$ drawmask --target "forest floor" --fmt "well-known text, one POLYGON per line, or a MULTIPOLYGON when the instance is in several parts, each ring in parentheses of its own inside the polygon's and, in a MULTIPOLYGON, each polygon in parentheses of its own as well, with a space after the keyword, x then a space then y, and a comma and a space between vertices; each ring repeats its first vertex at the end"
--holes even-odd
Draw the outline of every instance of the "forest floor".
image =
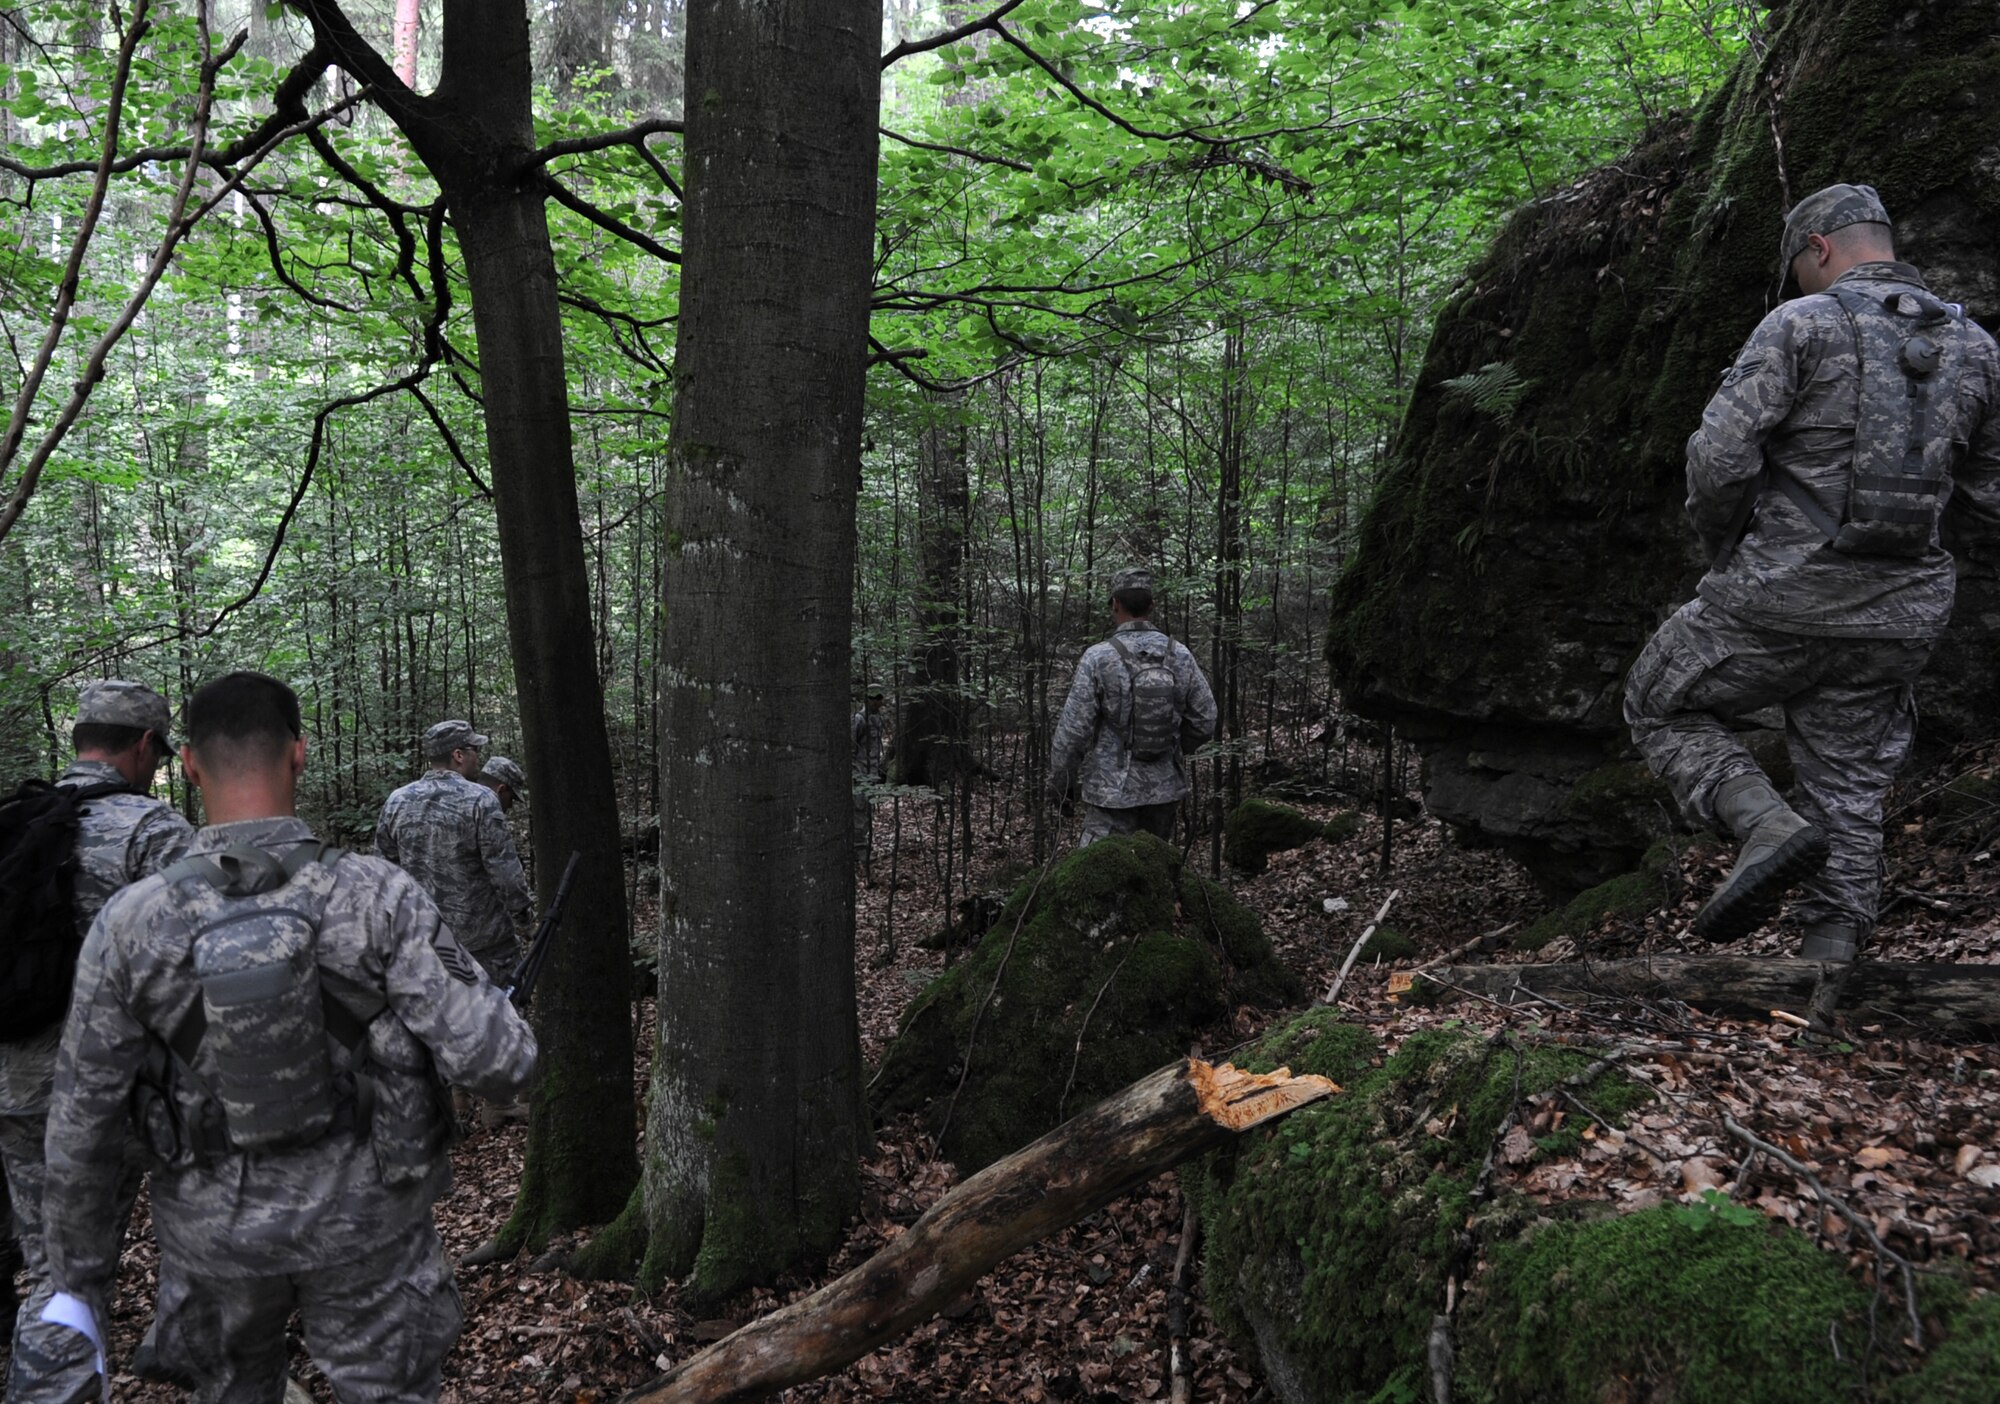
MULTIPOLYGON (((1390 1045, 1448 1019, 1497 1035, 1529 1027, 1607 1049, 1659 1096, 1625 1128, 1590 1126, 1574 1159, 1537 1160, 1532 1137, 1584 1112, 1552 1103, 1528 1107, 1493 1157, 1500 1186, 1547 1200, 1586 1198, 1636 1208, 1716 1191, 1812 1234, 1882 1289, 1883 1319, 1902 1334, 1900 1271, 1840 1211, 1849 1210, 1915 1271, 1951 1258, 1976 1281, 2000 1288, 2000 1050, 1871 1026, 1850 1029, 1844 1042, 1815 1046, 1786 1020, 1732 1018, 1659 1001, 1580 1013, 1551 1006, 1407 1008, 1389 995, 1390 968, 1360 968, 1338 1001, 1390 1045), (1725 1115, 1796 1163, 1751 1148, 1724 1126, 1725 1115)), ((791 1400, 1112 1400, 1165 1398, 1170 1392, 1167 1304, 1184 1209, 1174 1174, 1004 1263, 943 1315, 833 1377, 786 1393, 791 1400)), ((864 1210, 825 1271, 742 1296, 721 1319, 693 1320, 667 1291, 640 1301, 625 1284, 573 1281, 549 1258, 459 1270, 467 1327, 446 1369, 445 1400, 530 1399, 601 1404, 746 1322, 864 1260, 956 1182, 917 1123, 886 1124, 864 1168, 864 1210)), ((1721 846, 1697 843, 1682 857, 1679 901, 1640 920, 1611 918, 1585 939, 1509 955, 1504 938, 1553 906, 1510 859, 1457 846, 1428 818, 1396 823, 1390 871, 1380 868, 1381 822, 1372 818, 1353 839, 1275 855, 1266 874, 1230 881, 1308 988, 1321 992, 1391 890, 1399 893, 1385 922, 1417 945, 1403 969, 1503 927, 1497 962, 1694 949, 1688 923, 1727 865, 1721 846)), ((1933 841, 1916 793, 1892 814, 1885 921, 1874 953, 1893 960, 2000 962, 2000 861, 1933 841)), ((876 1063, 909 999, 943 968, 945 956, 912 940, 944 927, 943 869, 929 806, 904 800, 893 912, 887 879, 888 805, 878 817, 875 882, 859 889, 858 936, 864 1053, 876 1063)), ((454 1258, 494 1233, 507 1216, 519 1176, 523 1127, 476 1131, 456 1152, 456 1187, 438 1206, 439 1227, 454 1258)), ((1196 1274, 1190 1357, 1194 1399, 1242 1404, 1271 1397, 1206 1315, 1196 1274)), ((150 1312, 153 1253, 142 1210, 123 1272, 113 1336, 126 1355, 150 1312)), ((976 843, 973 884, 1018 872, 1032 842, 1021 817, 1001 814, 976 843)), ((179 1393, 120 1375, 116 1398, 167 1401, 179 1393)), ((1736 954, 1789 953, 1794 937, 1770 932, 1738 944, 1736 954)), ((1241 1010, 1228 1037, 1247 1041, 1270 1020, 1241 1010)), ((295 1371, 320 1399, 331 1395, 300 1349, 295 1371)), ((650 1001, 638 1009, 640 1029, 651 1030, 650 1001)))

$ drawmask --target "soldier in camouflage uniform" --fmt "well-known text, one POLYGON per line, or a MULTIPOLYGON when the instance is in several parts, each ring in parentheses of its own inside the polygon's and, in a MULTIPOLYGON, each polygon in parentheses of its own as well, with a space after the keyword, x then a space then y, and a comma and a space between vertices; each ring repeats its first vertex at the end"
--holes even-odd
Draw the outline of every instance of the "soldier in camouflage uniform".
POLYGON ((1144 760, 1128 752, 1127 727, 1132 711, 1131 669, 1110 640, 1093 645, 1082 655, 1055 730, 1045 797, 1053 804, 1062 802, 1081 767, 1084 816, 1078 847, 1105 837, 1145 830, 1171 842, 1175 813, 1190 789, 1182 753, 1198 747, 1213 734, 1218 715, 1208 682, 1190 651, 1149 622, 1154 599, 1150 572, 1133 566, 1114 575, 1110 603, 1115 639, 1137 658, 1164 659, 1175 680, 1174 702, 1180 721, 1179 747, 1170 754, 1144 760))
MULTIPOLYGON (((225 893, 273 890, 270 885, 216 888, 211 881, 255 876, 314 840, 292 805, 306 755, 296 695, 276 679, 238 672, 206 685, 188 703, 185 763, 212 820, 194 839, 191 862, 127 888, 107 904, 88 935, 63 1036, 49 1128, 48 1244, 59 1308, 105 1320, 119 1248, 111 1217, 120 1147, 136 1096, 156 1155, 150 1201, 162 1256, 156 1345, 162 1366, 193 1381, 200 1404, 268 1404, 285 1392, 286 1320, 299 1311, 307 1347, 342 1401, 435 1401, 443 1359, 463 1324, 460 1299, 431 1217, 450 1175, 440 1075, 489 1097, 513 1097, 531 1078, 537 1057, 533 1032, 442 929, 438 908, 407 873, 373 856, 319 853, 280 885, 287 901, 320 914, 311 944, 327 1032, 300 1025, 299 1047, 322 1039, 333 1059, 336 1004, 355 1024, 352 1057, 372 1096, 332 1081, 335 1114, 315 1138, 280 1139, 245 1153, 237 1103, 218 1100, 258 1072, 228 1071, 216 1060, 217 1026, 210 1021, 184 1063, 178 1060, 192 1010, 214 1001, 194 973, 194 940, 229 928, 216 917, 241 910, 225 893), (164 1103, 142 1098, 171 1067, 164 1103)), ((262 1091, 264 1110, 307 1100, 288 1082, 262 1091)), ((282 1041, 283 1026, 258 1031, 282 1041)))
POLYGON ((408 871, 437 904, 453 934, 498 984, 508 983, 521 953, 517 932, 531 918, 533 894, 495 791, 468 778, 479 772, 480 751, 490 739, 459 719, 436 723, 423 734, 422 749, 431 767, 423 777, 394 791, 384 804, 375 832, 375 852, 408 871))
POLYGON ((515 803, 525 794, 526 786, 525 775, 520 766, 508 757, 496 755, 486 759, 476 779, 494 791, 504 813, 510 813, 515 803))
MULTIPOLYGON (((179 860, 194 831, 170 805, 149 795, 159 766, 171 753, 169 707, 160 694, 136 682, 108 680, 89 684, 80 696, 72 738, 77 758, 56 783, 72 790, 109 783, 130 787, 131 793, 113 793, 88 801, 81 813, 74 898, 81 935, 114 892, 179 860)), ((39 1319, 51 1293, 44 1239, 46 1172, 43 1149, 61 1030, 59 1023, 25 1041, 0 1044, 0 1146, 19 1230, 29 1295, 16 1310, 5 1398, 13 1404, 72 1400, 90 1388, 95 1362, 71 1332, 39 1319)), ((122 1140, 108 1148, 104 1169, 115 1189, 102 1214, 114 1241, 122 1237, 142 1171, 122 1140)))
POLYGON ((1697 935, 1718 942, 1749 933, 1772 914, 1787 888, 1803 882, 1804 957, 1835 962, 1850 961, 1874 926, 1880 885, 1882 802, 1909 752, 1916 719, 1912 689, 1950 615, 1954 591, 1953 558, 1939 546, 1935 519, 1949 495, 1988 529, 2000 520, 2000 355, 1991 335, 1931 297, 1915 267, 1897 260, 1887 214, 1871 187, 1839 184, 1802 199, 1787 218, 1780 252, 1805 294, 1766 315, 1728 371, 1687 446, 1688 512, 1713 562, 1697 593, 1650 641, 1628 675, 1624 711, 1640 749, 1693 821, 1727 830, 1743 844, 1735 867, 1695 921, 1697 935), (1798 788, 1787 806, 1734 733, 1733 720, 1773 704, 1783 709, 1798 788), (1857 548, 1862 519, 1891 523, 1904 537, 1896 554, 1857 548), (1914 479, 1861 467, 1886 461, 1936 483, 1912 497, 1914 479), (1888 391, 1867 390, 1861 348, 1886 345, 1868 369, 1888 391), (1927 338, 1908 337, 1918 312, 1929 316, 1927 338))

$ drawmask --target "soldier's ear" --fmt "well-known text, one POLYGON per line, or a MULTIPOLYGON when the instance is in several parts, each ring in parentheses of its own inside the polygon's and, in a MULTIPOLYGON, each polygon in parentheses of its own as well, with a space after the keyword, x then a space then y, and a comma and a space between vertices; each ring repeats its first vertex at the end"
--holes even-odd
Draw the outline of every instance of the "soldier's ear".
POLYGON ((292 777, 301 776, 305 767, 308 743, 304 736, 300 736, 292 742, 289 760, 289 767, 292 777))

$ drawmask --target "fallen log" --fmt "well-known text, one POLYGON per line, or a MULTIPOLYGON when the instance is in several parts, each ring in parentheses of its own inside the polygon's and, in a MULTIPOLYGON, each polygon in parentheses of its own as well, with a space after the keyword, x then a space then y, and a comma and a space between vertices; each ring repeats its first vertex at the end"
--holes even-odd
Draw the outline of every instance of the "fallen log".
POLYGON ((1089 1214, 1179 1163, 1253 1127, 1339 1090, 1323 1077, 1252 1074, 1190 1058, 1149 1075, 959 1185, 874 1256, 837 1280, 738 1331, 624 1397, 623 1404, 706 1404, 755 1399, 832 1372, 932 1316, 1007 1256, 1089 1214))
MULTIPOLYGON (((1816 985, 1828 967, 1803 959, 1663 954, 1628 959, 1491 966, 1446 966, 1418 973, 1417 979, 1505 1004, 1530 1002, 1536 994, 1572 1003, 1596 997, 1643 998, 1669 997, 1690 1004, 1765 1013, 1775 1010, 1807 1014, 1816 985)), ((1975 1036, 2000 1028, 2000 965, 1926 964, 1863 961, 1854 966, 1842 997, 1841 1013, 1849 1019, 1975 1036)))

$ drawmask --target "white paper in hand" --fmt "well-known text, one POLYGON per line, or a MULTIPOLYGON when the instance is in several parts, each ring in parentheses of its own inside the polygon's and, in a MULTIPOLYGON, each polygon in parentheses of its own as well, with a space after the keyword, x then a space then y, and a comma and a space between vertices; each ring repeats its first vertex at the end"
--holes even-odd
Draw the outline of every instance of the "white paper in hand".
POLYGON ((86 1336, 95 1350, 96 1365, 106 1403, 110 1400, 109 1378, 103 1339, 93 1313, 86 1302, 70 1294, 58 1292, 52 1296, 41 1315, 43 1321, 72 1329, 86 1336))

